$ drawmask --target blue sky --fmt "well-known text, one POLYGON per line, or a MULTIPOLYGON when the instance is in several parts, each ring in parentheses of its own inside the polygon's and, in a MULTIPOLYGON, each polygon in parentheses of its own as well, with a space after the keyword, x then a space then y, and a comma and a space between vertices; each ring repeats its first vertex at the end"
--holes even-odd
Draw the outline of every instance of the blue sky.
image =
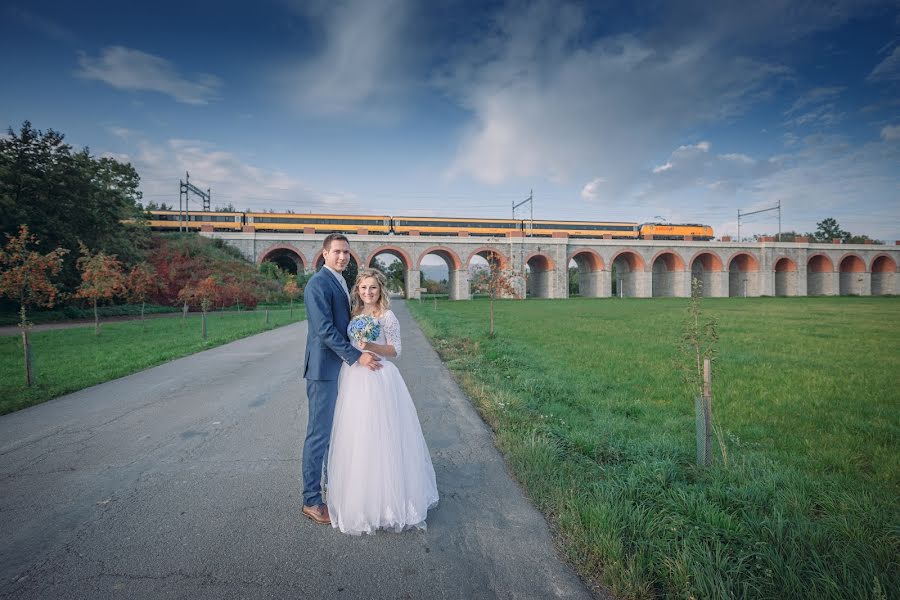
MULTIPOLYGON (((533 189, 535 218, 710 223, 718 234, 736 234, 736 213, 783 204, 783 230, 812 231, 817 221, 834 216, 846 230, 889 240, 900 239, 900 3, 859 0, 823 2, 476 2, 385 0, 330 2, 28 2, 0 3, 0 125, 17 129, 26 118, 38 128, 61 130, 73 145, 133 163, 141 175, 145 200, 177 202, 178 180, 189 170, 193 184, 212 189, 213 204, 259 209, 376 214, 504 217, 533 189)), ((768 213, 744 221, 743 234, 776 231, 776 215, 768 213)))

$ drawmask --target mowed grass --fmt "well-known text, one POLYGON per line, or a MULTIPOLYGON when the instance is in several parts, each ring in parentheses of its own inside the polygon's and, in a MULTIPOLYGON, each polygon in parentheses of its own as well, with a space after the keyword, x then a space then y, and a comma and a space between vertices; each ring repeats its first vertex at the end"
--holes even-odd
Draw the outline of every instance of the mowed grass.
POLYGON ((425 331, 496 434, 496 441, 526 492, 552 522, 560 547, 584 577, 604 585, 620 598, 887 598, 900 596, 900 302, 898 298, 735 298, 703 300, 703 312, 718 317, 720 338, 713 376, 713 415, 727 433, 728 463, 705 470, 695 467, 694 393, 686 389, 674 367, 687 299, 506 301, 496 303, 497 337, 488 339, 488 301, 408 303, 425 331))
POLYGON ((30 335, 33 348, 35 384, 30 388, 25 385, 21 335, 0 336, 0 414, 4 414, 181 357, 296 321, 306 319, 303 305, 294 308, 292 318, 288 309, 270 310, 267 325, 264 311, 209 313, 207 323, 207 341, 202 340, 200 315, 191 314, 184 321, 179 317, 148 319, 143 323, 135 321, 101 324, 101 336, 95 336, 93 326, 34 332, 30 335))

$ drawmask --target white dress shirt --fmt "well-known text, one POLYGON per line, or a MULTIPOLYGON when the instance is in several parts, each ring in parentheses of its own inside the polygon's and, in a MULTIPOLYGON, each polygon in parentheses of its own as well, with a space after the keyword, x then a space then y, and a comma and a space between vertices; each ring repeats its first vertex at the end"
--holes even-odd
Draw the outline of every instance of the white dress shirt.
POLYGON ((350 296, 346 281, 340 272, 338 272, 325 264, 324 267, 330 271, 338 281, 345 293, 347 297, 349 304, 350 302, 350 296))

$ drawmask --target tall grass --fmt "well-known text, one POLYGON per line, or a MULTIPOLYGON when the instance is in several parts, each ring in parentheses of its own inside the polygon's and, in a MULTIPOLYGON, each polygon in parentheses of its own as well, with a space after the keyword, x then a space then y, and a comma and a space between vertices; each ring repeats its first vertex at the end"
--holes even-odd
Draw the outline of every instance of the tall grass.
POLYGON ((30 335, 35 360, 34 364, 36 384, 29 388, 24 385, 22 350, 20 336, 0 336, 0 414, 5 414, 71 392, 116 378, 187 355, 293 322, 305 319, 304 306, 294 306, 292 319, 288 309, 270 310, 267 325, 264 311, 212 312, 208 315, 208 339, 204 342, 201 336, 200 315, 192 314, 184 320, 178 317, 103 324, 101 336, 94 335, 93 326, 35 332, 30 335))
POLYGON ((728 438, 729 466, 695 467, 693 393, 685 388, 675 367, 686 299, 618 300, 505 301, 497 305, 497 338, 487 338, 487 305, 482 301, 408 304, 495 434, 498 444, 524 489, 555 527, 560 546, 580 572, 624 598, 874 598, 900 595, 900 511, 897 504, 900 476, 900 300, 893 298, 704 299, 704 310, 718 319, 720 340, 713 381, 714 411, 728 438))

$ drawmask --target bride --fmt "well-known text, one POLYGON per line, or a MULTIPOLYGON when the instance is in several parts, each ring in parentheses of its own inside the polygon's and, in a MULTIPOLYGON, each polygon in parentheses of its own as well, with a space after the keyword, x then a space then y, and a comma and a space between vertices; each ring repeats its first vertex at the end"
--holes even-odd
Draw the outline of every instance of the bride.
MULTIPOLYGON (((327 463, 327 505, 333 527, 350 534, 372 533, 380 528, 398 531, 412 527, 424 529, 427 511, 438 503, 438 495, 433 466, 410 394, 396 366, 385 359, 381 370, 373 371, 358 364, 342 366, 338 382, 338 391, 327 463)), ((352 293, 353 313, 348 332, 351 342, 361 350, 374 352, 385 358, 397 358, 401 350, 399 323, 389 306, 384 274, 374 269, 360 269, 352 293), (357 341, 352 330, 361 323, 369 323, 371 333, 379 333, 373 341, 357 341), (377 323, 381 332, 371 330, 377 323)))

